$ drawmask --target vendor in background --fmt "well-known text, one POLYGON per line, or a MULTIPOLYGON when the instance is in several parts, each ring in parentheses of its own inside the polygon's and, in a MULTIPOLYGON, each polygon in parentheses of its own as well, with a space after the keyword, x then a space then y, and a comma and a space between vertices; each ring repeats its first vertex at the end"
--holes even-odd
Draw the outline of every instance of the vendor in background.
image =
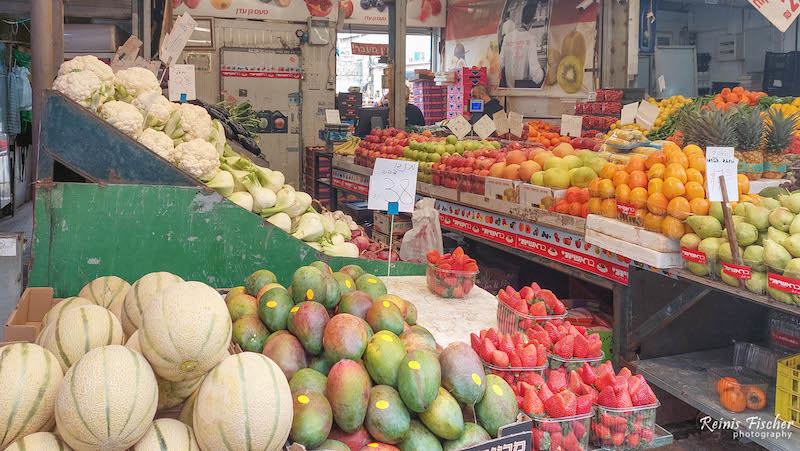
POLYGON ((498 101, 490 96, 487 86, 482 84, 480 84, 473 87, 471 93, 471 98, 477 100, 482 100, 484 103, 483 112, 471 113, 470 123, 475 124, 479 119, 485 115, 488 115, 490 119, 493 119, 494 114, 503 110, 503 108, 498 101))
MULTIPOLYGON (((421 126, 425 126, 425 119, 423 114, 417 106, 409 103, 410 91, 406 86, 403 101, 405 103, 406 125, 421 126)), ((389 94, 387 93, 381 100, 381 106, 389 107, 389 94)), ((385 118, 387 125, 388 123, 388 112, 387 110, 385 118)))

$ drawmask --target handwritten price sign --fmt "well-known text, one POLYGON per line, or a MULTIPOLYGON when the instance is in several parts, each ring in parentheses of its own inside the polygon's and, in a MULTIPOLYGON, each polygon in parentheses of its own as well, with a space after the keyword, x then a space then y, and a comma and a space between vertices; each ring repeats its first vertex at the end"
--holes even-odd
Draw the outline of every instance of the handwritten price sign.
POLYGON ((748 0, 752 5, 774 25, 782 32, 785 32, 800 14, 800 0, 748 0))
POLYGON ((389 203, 397 203, 399 212, 413 212, 416 193, 416 186, 418 167, 418 162, 396 160, 377 158, 370 181, 368 200, 368 209, 385 211, 389 210, 389 203))
POLYGON ((730 202, 738 201, 737 165, 737 161, 734 156, 734 149, 729 147, 708 147, 706 150, 706 190, 710 201, 723 201, 722 190, 721 184, 719 180, 720 176, 724 177, 726 185, 728 198, 730 202))

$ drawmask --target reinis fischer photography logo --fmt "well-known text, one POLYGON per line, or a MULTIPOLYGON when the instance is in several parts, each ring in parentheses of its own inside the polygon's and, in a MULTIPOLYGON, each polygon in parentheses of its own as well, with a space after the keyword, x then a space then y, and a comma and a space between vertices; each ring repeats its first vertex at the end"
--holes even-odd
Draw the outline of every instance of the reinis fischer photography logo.
POLYGON ((733 430, 733 439, 742 438, 779 439, 781 438, 790 439, 793 433, 791 423, 780 420, 778 414, 774 420, 765 420, 757 416, 747 417, 744 422, 737 420, 717 420, 709 416, 702 417, 700 420, 701 431, 705 430, 711 432, 724 429, 733 430))

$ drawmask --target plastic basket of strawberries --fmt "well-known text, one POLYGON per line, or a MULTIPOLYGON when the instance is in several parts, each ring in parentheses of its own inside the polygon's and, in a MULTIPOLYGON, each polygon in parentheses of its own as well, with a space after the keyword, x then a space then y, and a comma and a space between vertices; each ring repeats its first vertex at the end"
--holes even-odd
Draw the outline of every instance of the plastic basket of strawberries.
POLYGON ((598 334, 587 334, 586 327, 573 325, 567 320, 554 319, 546 322, 542 325, 536 324, 531 328, 530 334, 539 338, 551 350, 548 354, 548 368, 553 369, 563 368, 568 372, 583 367, 585 363, 596 368, 603 360, 605 356, 602 350, 602 342, 598 334))
POLYGON ((532 436, 534 450, 562 450, 579 451, 588 449, 590 435, 589 430, 590 421, 593 416, 592 401, 591 396, 578 396, 568 389, 564 388, 556 390, 549 381, 538 389, 528 386, 524 396, 525 411, 530 410, 529 416, 533 418, 532 436))
POLYGON ((622 368, 616 376, 612 366, 609 362, 597 368, 597 378, 593 384, 599 391, 591 426, 592 442, 597 446, 613 450, 623 450, 649 446, 654 437, 656 410, 661 404, 642 375, 631 375, 630 369, 622 368))
POLYGON ((504 334, 493 329, 481 330, 480 334, 470 333, 472 347, 482 360, 486 373, 496 375, 503 378, 512 388, 519 398, 521 391, 521 383, 535 384, 543 380, 541 376, 547 365, 546 348, 523 333, 504 334), (539 377, 531 378, 530 374, 535 374, 539 377))
POLYGON ((466 255, 461 247, 457 247, 452 253, 441 255, 435 250, 427 253, 428 266, 426 270, 426 279, 429 290, 433 293, 444 298, 463 298, 471 291, 479 271, 476 261, 466 255))
POLYGON ((499 330, 503 333, 525 332, 535 324, 545 322, 552 319, 562 319, 568 316, 564 304, 549 290, 541 289, 538 284, 534 283, 529 286, 524 287, 518 292, 510 286, 498 291, 498 304, 497 317, 499 330))

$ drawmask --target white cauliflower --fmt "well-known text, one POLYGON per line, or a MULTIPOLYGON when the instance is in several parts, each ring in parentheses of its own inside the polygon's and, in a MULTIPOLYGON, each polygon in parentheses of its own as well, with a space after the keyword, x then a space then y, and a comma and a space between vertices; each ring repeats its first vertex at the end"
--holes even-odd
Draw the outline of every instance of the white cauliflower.
POLYGON ((143 117, 137 108, 127 103, 120 101, 113 101, 103 104, 98 114, 104 119, 120 130, 124 133, 136 139, 142 132, 143 117))
POLYGON ((194 139, 175 146, 174 155, 176 165, 180 168, 194 176, 202 180, 210 180, 215 176, 220 165, 219 156, 214 146, 202 139, 194 139))
POLYGON ((177 107, 177 104, 171 102, 159 92, 153 91, 148 91, 138 96, 132 101, 132 105, 140 110, 142 114, 146 119, 146 126, 160 131, 163 130, 171 115, 177 107))
POLYGON ((138 139, 139 142, 166 160, 172 162, 174 161, 174 147, 172 139, 163 132, 149 128, 144 130, 138 139))
POLYGON ((187 103, 183 103, 178 105, 178 110, 180 114, 180 126, 185 134, 180 138, 184 141, 190 141, 198 138, 208 142, 212 133, 212 121, 211 117, 203 107, 187 103))
POLYGON ((115 96, 116 99, 130 103, 133 99, 146 92, 154 91, 161 93, 159 81, 151 71, 147 69, 139 67, 133 67, 116 72, 114 82, 116 91, 115 96))
POLYGON ((93 55, 85 55, 83 56, 78 56, 61 64, 58 74, 60 76, 70 72, 75 72, 88 71, 93 73, 105 84, 112 86, 114 81, 115 76, 110 66, 93 55))
POLYGON ((68 72, 57 77, 52 85, 53 89, 62 93, 66 96, 84 107, 92 109, 94 111, 113 96, 113 87, 110 88, 101 81, 93 72, 87 71, 82 71, 78 72, 68 72))

